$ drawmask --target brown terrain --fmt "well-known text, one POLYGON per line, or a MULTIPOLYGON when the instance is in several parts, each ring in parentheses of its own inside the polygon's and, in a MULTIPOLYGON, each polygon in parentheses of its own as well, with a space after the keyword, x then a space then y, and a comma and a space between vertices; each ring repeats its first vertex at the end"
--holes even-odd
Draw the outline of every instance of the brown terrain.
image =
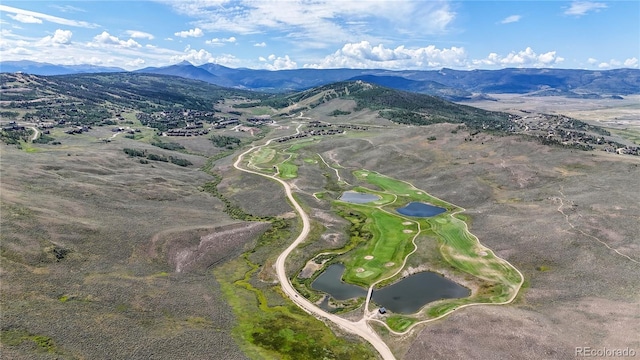
MULTIPOLYGON (((297 151, 298 178, 289 182, 298 200, 312 219, 310 238, 286 260, 289 276, 304 268, 312 254, 344 245, 346 222, 331 211, 330 204, 313 196, 321 191, 334 198, 340 193, 336 173, 321 162, 303 162, 320 154, 330 165, 340 164, 339 175, 348 183, 354 182, 351 170, 366 168, 409 182, 431 194, 467 209, 471 231, 481 242, 518 268, 526 278, 524 288, 511 305, 467 307, 437 321, 420 326, 401 337, 380 333, 398 359, 574 359, 576 347, 640 349, 640 182, 640 157, 596 151, 582 151, 544 145, 517 135, 472 134, 466 129, 448 123, 420 127, 393 124, 368 111, 336 118, 327 115, 335 109, 352 110, 353 102, 337 100, 305 112, 304 118, 282 118, 265 138, 294 134, 297 125, 311 119, 367 126, 368 131, 349 130, 343 135, 329 135, 297 151)), ((169 155, 173 153, 120 135, 107 143, 98 140, 111 136, 108 128, 96 128, 87 135, 59 135, 62 146, 40 145, 32 152, 1 144, 1 251, 2 357, 10 359, 54 358, 241 359, 248 357, 234 329, 238 322, 214 272, 221 265, 252 249, 257 238, 269 227, 264 221, 237 221, 224 212, 225 203, 202 188, 214 178, 201 170, 208 157, 220 152, 204 137, 171 139, 184 145, 189 152, 179 154, 194 164, 185 168, 169 163, 153 162, 146 164, 123 153, 123 147, 142 148, 169 155)), ((214 171, 222 176, 218 191, 252 215, 291 218, 291 208, 280 185, 257 175, 243 173, 231 167, 238 152, 215 162, 214 171)), ((280 244, 253 255, 266 259, 250 281, 258 289, 274 287, 275 271, 272 265, 284 246, 280 244)), ((407 262, 415 268, 430 259, 426 249, 407 262)), ((273 288, 268 296, 270 304, 288 304, 273 288)), ((433 250, 433 239, 419 238, 420 248, 433 250)), ((219 134, 233 134, 231 129, 218 129, 219 134)))

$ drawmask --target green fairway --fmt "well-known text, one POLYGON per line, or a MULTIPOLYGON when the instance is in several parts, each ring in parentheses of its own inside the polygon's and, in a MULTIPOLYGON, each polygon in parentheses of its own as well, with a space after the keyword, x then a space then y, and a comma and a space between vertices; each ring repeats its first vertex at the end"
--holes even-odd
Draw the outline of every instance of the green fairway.
POLYGON ((282 163, 277 165, 277 166, 279 170, 279 176, 284 179, 292 179, 297 177, 298 170, 298 166, 292 163, 293 158, 282 163))
POLYGON ((261 148, 253 153, 252 153, 250 162, 257 166, 271 162, 275 157, 277 152, 273 149, 269 148, 261 148))
MULTIPOLYGON (((338 203, 363 215, 364 224, 360 229, 371 234, 366 240, 340 258, 346 268, 343 281, 364 286, 369 286, 396 275, 406 258, 415 249, 412 240, 417 234, 426 235, 437 239, 441 258, 461 273, 472 275, 481 286, 469 297, 462 299, 452 299, 439 301, 426 306, 425 311, 429 317, 437 317, 454 310, 460 306, 475 303, 501 303, 509 301, 518 290, 522 280, 518 271, 505 261, 499 258, 490 250, 481 245, 475 236, 469 232, 465 221, 466 217, 456 214, 464 209, 430 195, 408 183, 366 170, 354 171, 356 178, 382 189, 378 192, 362 187, 355 187, 355 191, 372 193, 381 196, 381 200, 363 204, 338 203), (397 208, 414 201, 427 203, 445 208, 447 212, 431 217, 409 217, 397 213, 397 208)), ((390 317, 388 325, 397 331, 407 328, 412 323, 405 321, 398 322, 396 318, 390 317)))
POLYGON ((363 228, 373 235, 372 239, 348 253, 345 257, 348 264, 343 279, 348 282, 365 286, 371 285, 376 281, 390 275, 399 269, 407 252, 414 249, 411 241, 417 232, 417 226, 414 222, 409 225, 402 225, 404 219, 371 206, 351 204, 355 209, 364 214, 368 220, 363 228))

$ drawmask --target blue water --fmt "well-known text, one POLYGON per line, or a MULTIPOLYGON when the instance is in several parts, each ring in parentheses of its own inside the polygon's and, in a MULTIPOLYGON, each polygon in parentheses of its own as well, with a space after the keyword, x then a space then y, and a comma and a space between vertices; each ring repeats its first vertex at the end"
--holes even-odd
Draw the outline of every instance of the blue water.
POLYGON ((342 196, 338 199, 346 202, 359 204, 364 203, 375 201, 381 199, 381 197, 377 195, 367 193, 363 193, 352 191, 347 191, 340 195, 342 196))
POLYGON ((345 269, 344 265, 340 264, 332 264, 319 276, 314 281, 311 285, 313 289, 322 291, 331 295, 335 300, 345 300, 353 298, 366 296, 367 290, 361 287, 355 285, 344 283, 341 279, 345 269))
POLYGON ((430 217, 446 212, 446 209, 428 204, 420 202, 412 202, 401 208, 395 209, 399 213, 407 216, 418 217, 430 217))
MULTIPOLYGON (((442 299, 457 298, 462 298, 470 295, 470 290, 436 273, 430 272, 421 272, 404 278, 396 283, 374 291, 372 295, 372 300, 379 305, 395 313, 404 314, 414 313, 430 302, 442 299)), ((361 287, 342 282, 341 278, 345 268, 342 264, 332 264, 311 284, 312 288, 326 293, 337 300, 345 300, 353 298, 366 296, 367 290, 361 287)), ((328 310, 328 299, 325 299, 321 305, 328 310)))
POLYGON ((463 298, 470 295, 470 290, 446 278, 439 274, 431 272, 421 272, 409 276, 398 282, 378 290, 374 290, 372 296, 372 300, 376 303, 395 313, 404 314, 408 314, 415 313, 427 303, 442 299, 463 298))

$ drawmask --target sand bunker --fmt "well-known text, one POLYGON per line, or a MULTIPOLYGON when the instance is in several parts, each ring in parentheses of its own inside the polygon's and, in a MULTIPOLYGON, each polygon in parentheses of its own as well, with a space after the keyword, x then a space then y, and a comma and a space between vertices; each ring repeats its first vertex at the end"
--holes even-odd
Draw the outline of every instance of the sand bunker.
POLYGON ((356 271, 357 273, 361 273, 365 271, 365 269, 363 268, 357 268, 356 271))
POLYGON ((396 264, 393 262, 388 262, 383 266, 388 267, 390 267, 396 264))
POLYGON ((409 221, 406 221, 401 224, 406 225, 410 225, 413 223, 409 221))
POLYGON ((372 260, 374 257, 372 255, 368 255, 363 258, 366 260, 372 260))
POLYGON ((478 255, 482 256, 486 256, 489 254, 485 251, 481 251, 477 253, 479 254, 478 255))
POLYGON ((404 232, 402 233, 413 233, 413 230, 406 229, 402 231, 404 232))

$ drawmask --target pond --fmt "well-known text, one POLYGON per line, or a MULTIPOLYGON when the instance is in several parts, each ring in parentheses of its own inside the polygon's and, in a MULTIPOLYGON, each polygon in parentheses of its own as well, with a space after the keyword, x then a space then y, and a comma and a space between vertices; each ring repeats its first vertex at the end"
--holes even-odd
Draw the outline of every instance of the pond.
MULTIPOLYGON (((382 306, 395 313, 404 314, 414 313, 428 303, 436 300, 454 298, 462 298, 470 295, 470 290, 433 272, 421 272, 407 277, 393 284, 372 292, 372 300, 382 306)), ((358 297, 365 297, 368 289, 342 282, 341 278, 345 268, 343 264, 332 264, 311 284, 312 288, 326 293, 337 300, 345 300, 358 297)), ((328 299, 324 299, 325 307, 328 299)))
POLYGON ((403 215, 415 217, 430 217, 446 212, 446 209, 436 206, 420 202, 412 202, 401 208, 396 209, 397 212, 403 215))
POLYGON ((367 290, 358 286, 342 282, 341 278, 345 268, 343 264, 332 264, 319 276, 315 279, 311 285, 313 289, 322 291, 330 295, 337 300, 345 300, 353 298, 366 296, 367 290))
POLYGON ((395 313, 404 314, 411 314, 416 312, 425 305, 430 302, 442 299, 463 298, 470 295, 470 290, 434 272, 421 272, 409 276, 393 284, 378 290, 374 290, 372 296, 372 300, 378 304, 395 313))
POLYGON ((345 191, 338 199, 346 202, 359 204, 366 203, 382 199, 380 196, 374 194, 364 193, 352 191, 345 191))

